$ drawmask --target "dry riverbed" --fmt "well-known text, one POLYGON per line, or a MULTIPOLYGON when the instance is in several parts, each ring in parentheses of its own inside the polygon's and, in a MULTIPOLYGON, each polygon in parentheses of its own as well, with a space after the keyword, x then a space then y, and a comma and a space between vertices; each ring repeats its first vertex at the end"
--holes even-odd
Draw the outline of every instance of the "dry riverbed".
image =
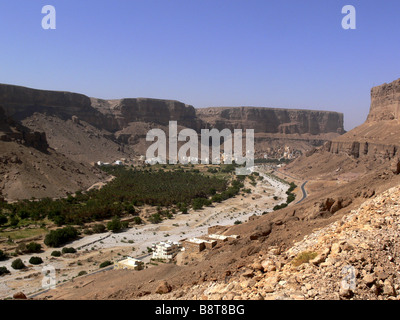
POLYGON ((166 240, 178 241, 207 234, 209 227, 217 225, 225 226, 247 221, 249 217, 255 214, 260 215, 266 212, 270 212, 275 205, 286 202, 286 192, 289 186, 260 172, 264 179, 253 186, 247 183, 245 187, 253 191, 249 194, 239 195, 215 206, 196 211, 190 210, 188 215, 178 214, 173 219, 165 220, 158 225, 150 224, 134 227, 119 233, 105 233, 86 236, 69 244, 68 247, 75 247, 78 251, 74 254, 67 254, 57 258, 50 256, 53 249, 49 248, 45 252, 33 255, 42 257, 44 264, 37 266, 31 266, 28 261, 32 255, 19 256, 28 268, 21 271, 11 268, 12 258, 6 261, 1 262, 0 266, 5 266, 12 274, 0 277, 0 298, 12 297, 15 292, 22 291, 26 294, 32 294, 42 290, 42 281, 44 277, 42 273, 43 266, 51 266, 55 268, 57 285, 61 285, 67 281, 80 281, 81 277, 76 278, 80 272, 90 273, 99 271, 99 264, 107 260, 115 261, 120 259, 124 256, 140 257, 147 256, 144 261, 149 263, 148 249, 154 243, 166 240), (279 199, 274 201, 274 195, 279 199))

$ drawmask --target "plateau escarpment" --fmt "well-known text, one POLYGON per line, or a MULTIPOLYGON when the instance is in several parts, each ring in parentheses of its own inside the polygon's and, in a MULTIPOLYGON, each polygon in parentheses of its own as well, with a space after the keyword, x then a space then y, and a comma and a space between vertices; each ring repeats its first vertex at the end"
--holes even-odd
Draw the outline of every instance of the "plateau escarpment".
POLYGON ((336 154, 343 152, 357 158, 362 158, 366 157, 380 161, 391 160, 398 157, 398 151, 400 147, 400 124, 399 120, 400 102, 400 79, 389 84, 385 84, 372 88, 371 93, 371 105, 369 114, 365 123, 354 129, 344 135, 334 139, 325 146, 326 150, 336 154))
POLYGON ((145 141, 146 135, 150 129, 159 128, 166 131, 169 121, 177 121, 180 128, 191 128, 200 133, 202 128, 232 129, 255 129, 255 147, 257 155, 281 156, 286 147, 303 152, 343 133, 343 114, 334 112, 251 107, 226 107, 198 109, 178 101, 143 98, 105 100, 74 93, 39 90, 9 85, 0 85, 0 103, 4 108, 7 115, 18 120, 35 131, 42 131, 46 133, 50 146, 65 154, 75 160, 93 162, 98 160, 111 161, 122 157, 130 158, 134 155, 144 154, 149 144, 145 141), (96 147, 111 150, 116 154, 95 152, 96 147), (63 134, 57 134, 61 130, 63 134), (90 138, 95 137, 99 140, 90 138))
POLYGON ((249 107, 223 107, 217 108, 213 108, 197 109, 197 116, 204 121, 207 125, 221 130, 225 128, 234 129, 254 129, 256 133, 298 134, 305 134, 316 135, 330 133, 336 133, 340 134, 344 133, 343 124, 343 114, 335 112, 307 110, 283 109, 271 108, 249 107))

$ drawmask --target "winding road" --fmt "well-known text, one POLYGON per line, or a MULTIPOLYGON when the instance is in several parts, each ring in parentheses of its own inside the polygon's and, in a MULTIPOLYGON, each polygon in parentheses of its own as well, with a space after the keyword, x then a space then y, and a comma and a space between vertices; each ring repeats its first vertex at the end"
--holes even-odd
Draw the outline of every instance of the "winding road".
MULTIPOLYGON (((302 197, 299 201, 294 204, 298 204, 305 200, 307 197, 307 193, 305 189, 305 185, 308 183, 308 179, 307 181, 303 182, 300 188, 301 188, 303 196, 302 197)), ((286 176, 294 180, 300 180, 297 178, 295 178, 287 174, 280 171, 275 171, 286 176)))
POLYGON ((306 199, 307 195, 307 193, 305 189, 305 185, 309 182, 307 181, 306 181, 301 185, 301 189, 303 194, 302 199, 301 199, 297 202, 295 203, 298 204, 302 202, 302 201, 306 199))

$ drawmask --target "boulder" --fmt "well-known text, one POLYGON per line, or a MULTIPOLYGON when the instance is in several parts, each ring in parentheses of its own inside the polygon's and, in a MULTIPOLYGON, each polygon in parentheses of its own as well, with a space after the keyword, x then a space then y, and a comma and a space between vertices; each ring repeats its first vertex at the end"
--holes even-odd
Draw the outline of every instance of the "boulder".
POLYGON ((13 295, 13 299, 20 300, 25 300, 27 299, 26 295, 22 292, 18 292, 13 295))
POLYGON ((157 288, 155 292, 159 294, 164 294, 168 293, 172 291, 172 288, 167 281, 161 281, 157 288))

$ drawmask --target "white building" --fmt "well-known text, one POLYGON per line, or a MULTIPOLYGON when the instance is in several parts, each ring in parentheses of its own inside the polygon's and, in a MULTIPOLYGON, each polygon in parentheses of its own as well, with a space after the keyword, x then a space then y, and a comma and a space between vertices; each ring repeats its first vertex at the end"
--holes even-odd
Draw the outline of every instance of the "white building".
POLYGON ((221 241, 227 241, 228 239, 228 237, 226 236, 221 235, 217 234, 210 234, 212 235, 208 235, 208 238, 221 241))
POLYGON ((126 259, 119 261, 114 264, 114 269, 116 270, 121 269, 125 269, 140 270, 144 269, 144 262, 138 259, 133 258, 131 257, 127 257, 126 259))
POLYGON ((152 248, 153 250, 153 259, 164 259, 169 260, 173 258, 181 249, 181 243, 177 242, 167 241, 165 242, 161 242, 157 244, 154 244, 152 248))

